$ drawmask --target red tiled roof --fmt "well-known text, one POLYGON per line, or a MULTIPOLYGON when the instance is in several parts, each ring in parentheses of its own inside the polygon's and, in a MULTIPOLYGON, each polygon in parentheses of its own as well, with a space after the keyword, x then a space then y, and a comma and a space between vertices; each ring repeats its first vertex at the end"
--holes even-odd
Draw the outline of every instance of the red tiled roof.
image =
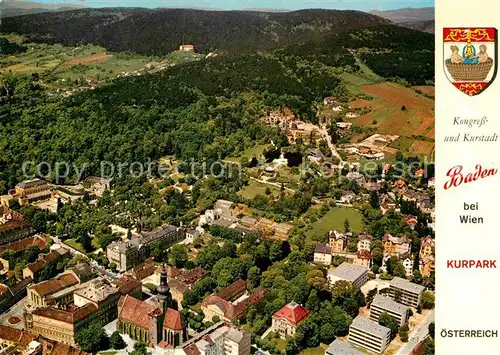
POLYGON ((184 274, 180 275, 177 279, 181 282, 188 284, 192 284, 196 282, 206 275, 210 272, 200 267, 197 267, 184 274))
POLYGON ((43 317, 53 319, 67 323, 72 324, 87 317, 89 315, 98 311, 97 307, 94 305, 89 303, 81 307, 68 311, 52 307, 39 308, 34 310, 33 314, 43 317))
POLYGON ((309 313, 307 309, 300 305, 295 303, 289 303, 283 307, 275 313, 274 312, 273 318, 281 319, 285 319, 295 326, 301 321, 306 318, 309 313))
POLYGON ((173 347, 173 346, 169 344, 164 340, 163 340, 159 342, 157 346, 164 349, 172 349, 173 347))
POLYGON ((124 295, 128 294, 137 289, 142 290, 142 284, 137 280, 131 277, 125 276, 113 282, 115 285, 119 286, 119 292, 123 295, 124 295))
POLYGON ((40 256, 36 261, 32 263, 27 265, 26 267, 34 273, 36 273, 45 267, 45 265, 58 259, 61 255, 58 251, 52 251, 47 254, 40 256))
MULTIPOLYGON (((171 278, 178 276, 180 274, 180 270, 174 266, 167 265, 166 267, 167 271, 167 276, 171 278)), ((159 269, 161 270, 161 266, 159 269)))
POLYGON ((372 256, 371 252, 367 250, 361 250, 357 252, 357 258, 362 259, 371 260, 372 256))
POLYGON ((218 296, 225 300, 230 300, 238 295, 239 295, 245 292, 247 287, 245 281, 240 279, 228 286, 224 288, 217 293, 217 297, 218 296))
POLYGON ((29 246, 37 246, 42 250, 48 248, 48 244, 44 237, 38 236, 33 236, 35 237, 31 237, 23 239, 7 244, 0 246, 0 253, 1 253, 6 250, 10 250, 19 251, 26 249, 29 246))
POLYGON ((2 284, 0 284, 0 296, 4 294, 4 293, 8 291, 8 287, 2 284))
POLYGON ((166 312, 163 324, 163 327, 174 330, 181 330, 184 328, 183 324, 183 320, 180 312, 176 310, 169 308, 168 308, 166 312))
POLYGON ((149 322, 148 318, 149 314, 158 310, 159 310, 156 306, 141 301, 129 295, 121 296, 118 304, 120 311, 118 317, 121 321, 129 322, 144 329, 149 329, 149 322))
POLYGON ((173 279, 168 281, 168 283, 171 289, 175 289, 182 293, 183 294, 189 289, 188 285, 185 284, 177 280, 173 279))
POLYGON ((75 285, 79 283, 79 280, 71 273, 67 273, 69 274, 64 274, 55 279, 51 279, 46 281, 41 282, 30 287, 32 289, 38 293, 40 297, 41 297, 58 292, 68 287, 75 285))
POLYGON ((187 346, 183 348, 183 349, 186 354, 187 355, 200 355, 200 351, 199 350, 195 344, 191 344, 187 346))
POLYGON ((35 338, 31 333, 25 331, 10 327, 2 325, 0 325, 0 339, 12 342, 26 346, 35 338))

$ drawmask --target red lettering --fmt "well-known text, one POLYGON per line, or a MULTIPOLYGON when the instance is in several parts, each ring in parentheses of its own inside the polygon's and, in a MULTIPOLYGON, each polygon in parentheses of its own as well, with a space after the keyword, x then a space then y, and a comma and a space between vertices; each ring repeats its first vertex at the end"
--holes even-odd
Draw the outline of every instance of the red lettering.
POLYGON ((452 187, 457 187, 463 183, 467 183, 476 181, 481 178, 496 175, 498 170, 494 168, 490 169, 485 169, 479 164, 475 166, 476 172, 467 173, 464 178, 463 170, 463 166, 459 165, 455 166, 448 170, 445 176, 449 177, 448 181, 444 185, 444 189, 446 190, 452 187))

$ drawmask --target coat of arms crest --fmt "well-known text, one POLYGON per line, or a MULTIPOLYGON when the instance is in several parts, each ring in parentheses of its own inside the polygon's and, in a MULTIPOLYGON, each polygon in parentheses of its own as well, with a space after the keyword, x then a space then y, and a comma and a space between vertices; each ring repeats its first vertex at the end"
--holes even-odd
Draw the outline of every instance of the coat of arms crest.
POLYGON ((497 71, 497 30, 494 28, 488 28, 444 28, 443 32, 445 61, 445 73, 451 83, 461 91, 470 96, 474 96, 479 94, 485 90, 495 79, 497 71))

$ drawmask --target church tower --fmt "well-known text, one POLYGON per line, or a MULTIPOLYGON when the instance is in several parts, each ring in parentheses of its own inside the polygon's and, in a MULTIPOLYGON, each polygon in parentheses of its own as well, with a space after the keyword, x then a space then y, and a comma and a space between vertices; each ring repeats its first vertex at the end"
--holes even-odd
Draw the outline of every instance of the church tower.
POLYGON ((166 312, 167 308, 174 308, 172 296, 168 285, 167 278, 167 273, 165 264, 163 264, 161 272, 160 280, 160 284, 157 288, 157 294, 158 292, 157 298, 159 302, 164 313, 166 312))

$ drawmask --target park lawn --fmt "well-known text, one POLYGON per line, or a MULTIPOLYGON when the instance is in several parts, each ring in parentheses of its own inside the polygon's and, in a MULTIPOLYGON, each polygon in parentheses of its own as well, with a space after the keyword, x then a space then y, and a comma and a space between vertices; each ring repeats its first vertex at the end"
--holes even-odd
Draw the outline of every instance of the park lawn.
POLYGON ((65 240, 62 242, 73 248, 83 253, 86 253, 81 244, 74 239, 67 239, 69 240, 65 240))
POLYGON ((227 157, 225 160, 236 162, 240 162, 243 156, 249 160, 255 157, 258 159, 261 157, 265 149, 270 147, 269 146, 268 144, 260 144, 246 149, 237 156, 227 157))
POLYGON ((345 219, 349 219, 350 229, 351 231, 357 233, 363 232, 364 227, 362 214, 354 208, 350 207, 337 206, 331 209, 321 218, 317 221, 311 224, 312 228, 306 234, 307 236, 318 235, 324 235, 333 230, 344 231, 344 223, 345 219))
MULTIPOLYGON (((83 247, 76 239, 72 238, 73 239, 64 240, 63 242, 73 248, 81 252, 82 253, 86 254, 86 252, 83 247)), ((96 238, 92 238, 92 245, 95 249, 99 249, 100 247, 99 240, 96 238)))
POLYGON ((282 353, 285 352, 286 344, 287 346, 287 341, 283 339, 277 339, 277 343, 276 346, 282 353))
POLYGON ((274 196, 279 194, 279 188, 270 184, 266 184, 250 179, 247 186, 244 186, 238 193, 238 195, 246 199, 252 199, 258 195, 265 195, 266 188, 269 188, 271 190, 271 194, 274 196))
POLYGON ((302 355, 324 355, 328 345, 322 344, 320 346, 313 348, 309 348, 304 350, 299 354, 302 355))

